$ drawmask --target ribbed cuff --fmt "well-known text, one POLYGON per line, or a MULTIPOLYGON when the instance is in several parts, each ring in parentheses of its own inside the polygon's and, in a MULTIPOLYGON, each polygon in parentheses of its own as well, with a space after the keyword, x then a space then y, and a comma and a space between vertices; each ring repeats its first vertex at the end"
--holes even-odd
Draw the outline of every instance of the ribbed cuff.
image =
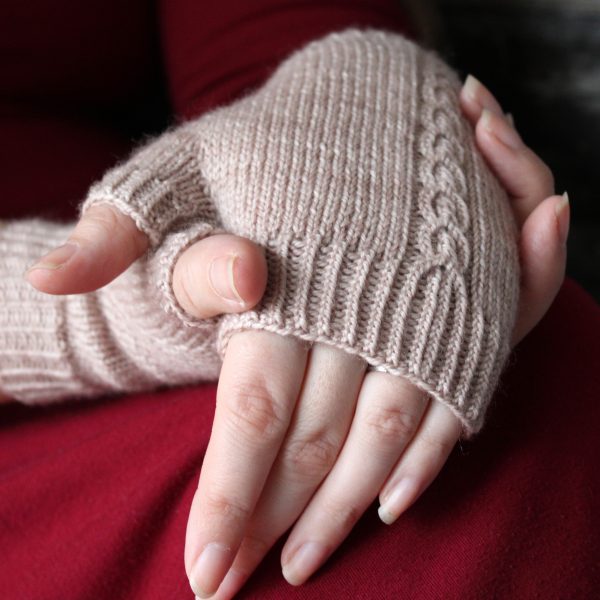
POLYGON ((267 251, 269 281, 267 292, 256 309, 244 313, 224 316, 219 329, 217 347, 222 357, 232 333, 248 329, 266 330, 284 335, 292 335, 310 342, 323 342, 359 356, 377 370, 404 377, 449 407, 461 419, 466 437, 481 429, 484 414, 509 351, 506 335, 501 334, 496 323, 488 322, 483 314, 467 304, 465 281, 455 270, 445 269, 443 265, 420 263, 407 267, 400 256, 391 257, 371 252, 357 252, 341 243, 325 245, 318 239, 307 241, 292 239, 273 245, 267 251))
POLYGON ((198 319, 189 315, 181 306, 175 296, 173 289, 173 273, 179 257, 191 246, 206 237, 226 233, 225 231, 205 222, 195 222, 184 228, 170 233, 157 251, 153 264, 153 277, 161 294, 161 305, 166 313, 175 315, 184 326, 192 327, 198 329, 214 329, 219 321, 219 317, 204 319, 198 319))
POLYGON ((108 204, 132 218, 138 228, 148 236, 152 247, 157 247, 168 232, 195 216, 201 216, 205 222, 216 222, 217 215, 209 194, 207 183, 201 174, 200 163, 201 152, 198 135, 194 135, 191 128, 180 127, 153 140, 135 152, 130 159, 107 172, 105 176, 91 187, 88 195, 81 208, 81 214, 95 204, 108 204))

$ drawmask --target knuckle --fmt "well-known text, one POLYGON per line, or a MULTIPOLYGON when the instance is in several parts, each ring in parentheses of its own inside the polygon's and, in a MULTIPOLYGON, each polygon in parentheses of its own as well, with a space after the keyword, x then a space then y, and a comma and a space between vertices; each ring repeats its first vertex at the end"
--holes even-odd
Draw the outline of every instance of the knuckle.
POLYGON ((446 436, 440 436, 426 430, 421 433, 420 438, 421 442, 427 449, 431 453, 439 460, 444 460, 450 454, 454 447, 457 439, 452 439, 446 436))
POLYGON ((93 242, 99 239, 109 239, 113 241, 118 238, 120 244, 125 244, 128 253, 139 257, 147 248, 147 238, 137 227, 132 219, 111 206, 107 204, 99 204, 90 207, 84 214, 73 232, 72 238, 85 242, 93 242))
POLYGON ((296 477, 304 479, 321 479, 333 466, 339 450, 339 445, 327 437, 323 431, 318 431, 308 436, 292 441, 283 449, 281 461, 292 473, 296 477))
POLYGON ((532 153, 530 159, 533 164, 534 172, 536 176, 532 178, 532 185, 536 191, 536 195, 540 196, 541 199, 553 194, 555 189, 555 181, 553 173, 549 166, 536 155, 532 153))
POLYGON ((253 558, 261 558, 268 552, 275 540, 270 538, 265 539, 264 537, 246 533, 246 534, 242 541, 239 553, 242 553, 253 558))
POLYGON ((365 418, 365 423, 369 430, 370 435, 374 435, 377 439, 386 442, 396 442, 397 440, 411 437, 416 429, 418 424, 418 419, 415 413, 402 406, 389 405, 385 406, 382 405, 370 407, 365 418))
POLYGON ((350 531, 362 515, 362 511, 357 507, 352 504, 343 501, 339 499, 330 498, 323 502, 322 509, 327 517, 327 521, 332 523, 337 531, 350 531))
POLYGON ((286 421, 282 404, 264 382, 241 382, 234 385, 230 392, 227 405, 229 420, 237 431, 243 433, 247 432, 254 439, 274 438, 278 436, 285 430, 286 421))
POLYGON ((104 218, 111 229, 112 235, 117 237, 125 243, 128 251, 135 257, 139 256, 145 252, 148 246, 148 238, 136 225, 133 218, 109 206, 106 206, 106 214, 104 218))
POLYGON ((83 235, 87 233, 95 233, 99 232, 103 234, 111 234, 116 230, 121 230, 121 224, 116 212, 111 207, 101 204, 89 208, 84 215, 80 224, 79 233, 83 235))
POLYGON ((239 501, 228 497, 221 493, 213 492, 205 495, 204 500, 204 506, 207 517, 210 518, 218 519, 222 522, 230 523, 245 522, 250 516, 251 510, 239 501))
POLYGON ((549 166, 543 163, 541 178, 546 188, 550 194, 554 193, 555 185, 555 179, 552 171, 549 166))

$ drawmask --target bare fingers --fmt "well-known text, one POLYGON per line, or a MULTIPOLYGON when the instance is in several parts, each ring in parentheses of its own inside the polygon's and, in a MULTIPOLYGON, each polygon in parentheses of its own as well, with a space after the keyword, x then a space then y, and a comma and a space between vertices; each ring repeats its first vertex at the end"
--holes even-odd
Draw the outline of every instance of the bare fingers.
POLYGON ((357 521, 375 498, 389 474, 415 433, 428 404, 428 398, 424 393, 402 378, 372 371, 366 375, 359 397, 356 412, 350 431, 339 457, 330 473, 312 499, 293 529, 282 551, 282 563, 284 576, 291 584, 298 585, 304 582, 320 567, 347 536, 357 521))
POLYGON ((438 475, 456 444, 461 432, 461 424, 457 417, 444 405, 437 401, 432 401, 413 439, 394 468, 381 491, 379 515, 386 524, 391 524, 416 500, 438 475))
MULTIPOLYGON (((458 419, 443 407, 431 406, 426 394, 404 379, 375 371, 364 374, 364 364, 344 352, 316 344, 313 360, 309 359, 297 405, 284 440, 280 438, 292 402, 294 386, 270 394, 271 398, 288 398, 283 402, 269 402, 270 409, 258 411, 260 415, 280 415, 269 421, 275 435, 249 435, 236 425, 226 426, 228 410, 218 405, 215 427, 190 515, 186 544, 186 565, 194 591, 201 597, 207 597, 216 591, 215 600, 228 600, 236 594, 278 538, 300 517, 288 539, 282 554, 283 574, 290 583, 300 585, 319 568, 346 537, 360 517, 395 473, 410 472, 410 493, 415 499, 438 473, 459 436, 460 426, 458 419)), ((270 339, 258 353, 262 365, 265 359, 276 366, 278 360, 295 364, 285 347, 268 350, 270 339)), ((228 403, 226 391, 237 377, 226 357, 220 384, 227 383, 218 402, 228 403)), ((246 332, 255 350, 260 345, 264 332, 246 332)), ((383 508, 388 511, 397 510, 398 494, 393 492, 383 508)), ((233 346, 232 362, 251 355, 233 346)), ((243 389, 256 389, 255 385, 244 384, 243 389)), ((242 382, 247 369, 242 364, 242 382)))
POLYGON ((477 143, 488 163, 511 198, 511 203, 519 228, 541 201, 554 193, 554 178, 548 166, 529 148, 525 144, 517 132, 505 118, 484 109, 475 129, 477 143))
POLYGON ((569 229, 570 211, 568 195, 553 196, 540 203, 529 216, 522 227, 519 243, 521 266, 521 279, 519 309, 512 337, 512 346, 516 345, 541 319, 550 307, 564 280, 566 267, 567 251, 566 243, 569 229))
POLYGON ((301 393, 287 434, 247 529, 239 551, 232 566, 216 595, 214 600, 228 600, 234 596, 274 544, 289 528, 303 511, 315 491, 330 471, 346 438, 354 413, 366 366, 363 360, 328 345, 317 343, 312 348, 301 393))
POLYGON ((554 179, 550 169, 523 141, 514 127, 510 119, 506 118, 499 103, 485 86, 470 75, 465 82, 460 95, 460 102, 463 112, 476 131, 476 142, 488 164, 510 196, 514 212, 520 227, 531 212, 541 201, 554 193, 554 179))
POLYGON ((262 331, 245 331, 231 336, 224 360, 218 385, 216 410, 212 433, 202 468, 199 484, 191 508, 186 535, 185 564, 191 586, 197 596, 208 597, 215 593, 234 560, 264 485, 288 428, 304 375, 308 351, 306 345, 293 338, 262 331))
POLYGON ((487 88, 473 77, 469 75, 461 92, 460 100, 463 111, 475 129, 477 144, 489 165, 509 194, 512 209, 520 230, 519 246, 521 269, 521 283, 519 309, 512 337, 513 345, 517 344, 539 321, 552 303, 564 279, 567 253, 566 242, 569 228, 570 212, 568 195, 554 196, 554 178, 549 168, 521 139, 510 119, 505 118, 500 105, 487 88))

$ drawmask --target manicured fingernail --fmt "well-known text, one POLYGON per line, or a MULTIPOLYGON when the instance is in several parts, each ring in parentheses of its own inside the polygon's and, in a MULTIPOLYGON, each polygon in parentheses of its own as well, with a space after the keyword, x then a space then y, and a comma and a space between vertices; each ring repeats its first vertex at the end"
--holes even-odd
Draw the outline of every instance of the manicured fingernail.
POLYGON ((562 243, 565 244, 568 238, 570 218, 570 212, 569 208, 570 206, 568 193, 564 192, 560 201, 555 206, 555 212, 557 217, 559 236, 562 243))
POLYGON ((398 484, 379 508, 378 513, 379 517, 384 523, 389 525, 393 524, 402 513, 410 504, 413 500, 417 491, 417 487, 414 481, 408 478, 404 478, 398 484))
POLYGON ((217 590, 231 562, 231 549, 223 544, 215 543, 209 543, 204 549, 194 565, 190 578, 190 585, 195 595, 202 599, 210 598, 217 590))
POLYGON ((327 555, 325 547, 321 544, 317 542, 306 542, 299 548, 288 562, 284 564, 282 570, 284 578, 292 585, 300 585, 312 575, 325 559, 327 555))
POLYGON ((516 150, 521 149, 524 145, 517 131, 504 119, 498 116, 494 116, 492 112, 484 108, 482 112, 481 121, 483 127, 489 132, 497 138, 500 142, 509 147, 516 150))
POLYGON ((466 79, 464 83, 463 90, 466 95, 473 100, 477 102, 477 94, 478 90, 482 85, 480 81, 476 78, 473 75, 469 74, 466 79))
POLYGON ((238 258, 237 255, 228 255, 215 258, 211 263, 209 267, 209 281, 215 294, 228 301, 233 301, 244 306, 245 302, 236 287, 234 276, 234 269, 235 263, 238 258))
POLYGON ((57 270, 63 267, 74 255, 78 249, 78 245, 69 242, 53 250, 44 256, 36 263, 28 269, 28 272, 36 269, 53 270, 57 270))

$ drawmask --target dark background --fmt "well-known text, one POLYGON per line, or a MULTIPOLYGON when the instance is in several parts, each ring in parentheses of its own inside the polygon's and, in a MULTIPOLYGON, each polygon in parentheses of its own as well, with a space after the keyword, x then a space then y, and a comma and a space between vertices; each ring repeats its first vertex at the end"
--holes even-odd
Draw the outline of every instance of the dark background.
POLYGON ((568 248, 569 254, 567 272, 600 301, 600 150, 597 146, 600 142, 600 0, 432 0, 429 4, 415 1, 414 5, 424 14, 422 19, 430 37, 430 43, 463 74, 472 73, 492 89, 505 110, 512 113, 519 131, 526 141, 552 169, 556 179, 557 193, 568 191, 571 202, 571 226, 568 248))

